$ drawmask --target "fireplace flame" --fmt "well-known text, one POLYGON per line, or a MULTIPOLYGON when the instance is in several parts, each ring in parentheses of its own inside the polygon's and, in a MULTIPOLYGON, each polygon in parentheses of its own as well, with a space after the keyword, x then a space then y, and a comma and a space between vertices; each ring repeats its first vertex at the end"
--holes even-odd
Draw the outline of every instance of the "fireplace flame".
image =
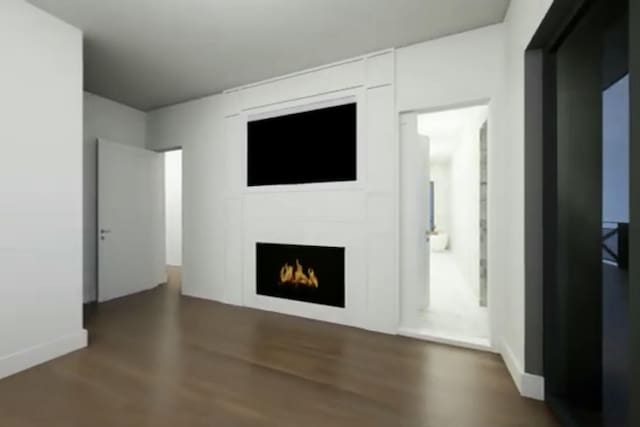
POLYGON ((280 284, 285 285, 303 286, 315 288, 318 288, 319 282, 314 270, 311 268, 307 268, 306 275, 302 264, 296 259, 295 272, 293 266, 286 263, 283 265, 280 271, 280 284))

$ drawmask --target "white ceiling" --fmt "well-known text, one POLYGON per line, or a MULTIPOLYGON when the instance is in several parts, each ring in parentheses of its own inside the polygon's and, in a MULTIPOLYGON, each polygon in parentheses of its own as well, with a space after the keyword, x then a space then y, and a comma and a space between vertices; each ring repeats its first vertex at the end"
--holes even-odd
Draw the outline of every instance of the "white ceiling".
POLYGON ((479 129, 482 124, 486 119, 488 114, 488 106, 484 105, 475 106, 443 111, 422 114, 418 115, 418 134, 429 137, 429 155, 431 163, 445 163, 451 160, 452 157, 468 129, 479 129))
POLYGON ((29 0, 34 4, 83 30, 85 34, 85 89, 91 92, 145 110, 220 92, 225 89, 391 47, 398 47, 492 24, 502 22, 510 0, 29 0))

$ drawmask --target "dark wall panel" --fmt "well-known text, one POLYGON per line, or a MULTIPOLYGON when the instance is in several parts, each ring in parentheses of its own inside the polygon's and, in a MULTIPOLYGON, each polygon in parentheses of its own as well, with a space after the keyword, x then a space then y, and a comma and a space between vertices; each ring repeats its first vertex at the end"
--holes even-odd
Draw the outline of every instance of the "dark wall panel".
POLYGON ((526 86, 525 107, 526 120, 525 133, 526 137, 525 148, 525 299, 525 372, 536 375, 543 376, 543 276, 543 247, 545 232, 543 219, 544 199, 544 174, 551 172, 544 169, 544 110, 543 106, 544 84, 544 52, 540 49, 527 51, 525 61, 526 86))
POLYGON ((601 352, 602 332, 602 298, 601 294, 602 268, 601 262, 602 174, 601 138, 602 134, 602 92, 601 41, 597 26, 597 16, 582 20, 579 25, 567 38, 557 51, 557 199, 558 207, 556 306, 556 345, 562 350, 557 352, 562 381, 557 383, 559 395, 565 394, 575 405, 596 409, 601 406, 602 362, 601 352))

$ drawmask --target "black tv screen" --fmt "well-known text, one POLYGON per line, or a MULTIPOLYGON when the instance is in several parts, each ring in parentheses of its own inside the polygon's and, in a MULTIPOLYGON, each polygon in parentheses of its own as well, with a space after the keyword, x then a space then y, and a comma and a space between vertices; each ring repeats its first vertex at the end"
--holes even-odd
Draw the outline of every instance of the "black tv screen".
POLYGON ((355 181, 357 174, 357 123, 356 103, 346 104, 248 122, 247 177, 248 186, 260 186, 355 181))

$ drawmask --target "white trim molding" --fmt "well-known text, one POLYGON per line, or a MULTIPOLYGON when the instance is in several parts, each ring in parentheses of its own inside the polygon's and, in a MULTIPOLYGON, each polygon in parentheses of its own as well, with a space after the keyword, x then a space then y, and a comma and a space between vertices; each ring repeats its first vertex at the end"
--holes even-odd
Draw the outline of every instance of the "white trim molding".
POLYGON ((68 335, 47 343, 37 345, 0 358, 0 379, 2 379, 72 352, 86 347, 88 342, 88 337, 86 329, 82 329, 77 333, 68 335))
POLYGON ((545 397, 544 377, 527 373, 525 373, 510 347, 503 341, 501 348, 502 349, 501 354, 509 372, 520 394, 524 397, 544 401, 545 397))

